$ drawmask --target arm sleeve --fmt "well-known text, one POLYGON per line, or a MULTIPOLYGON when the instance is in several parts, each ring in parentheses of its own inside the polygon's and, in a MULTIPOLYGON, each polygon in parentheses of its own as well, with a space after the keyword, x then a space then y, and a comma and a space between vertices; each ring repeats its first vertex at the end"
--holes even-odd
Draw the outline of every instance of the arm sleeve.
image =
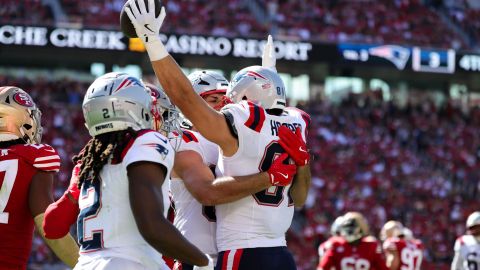
POLYGON ((380 243, 377 242, 373 247, 375 249, 373 254, 376 267, 375 269, 384 270, 389 270, 389 268, 387 267, 383 252, 382 253, 382 249, 380 243))
POLYGON ((63 237, 68 234, 71 226, 76 222, 79 211, 78 205, 74 203, 69 199, 65 193, 59 200, 49 205, 45 212, 42 226, 44 231, 44 236, 49 239, 57 239, 63 237))
POLYGON ((131 164, 136 162, 145 161, 161 164, 167 168, 167 177, 168 177, 172 167, 173 167, 174 151, 169 142, 168 139, 161 134, 157 132, 152 131, 144 134, 138 137, 133 144, 126 154, 123 160, 123 163, 126 167, 131 164))
POLYGON ((462 270, 463 261, 463 257, 461 256, 460 252, 455 252, 455 254, 452 262, 451 269, 452 270, 462 270))
POLYGON ((318 269, 329 270, 335 265, 335 260, 334 256, 333 247, 327 249, 321 259, 319 263, 318 269))

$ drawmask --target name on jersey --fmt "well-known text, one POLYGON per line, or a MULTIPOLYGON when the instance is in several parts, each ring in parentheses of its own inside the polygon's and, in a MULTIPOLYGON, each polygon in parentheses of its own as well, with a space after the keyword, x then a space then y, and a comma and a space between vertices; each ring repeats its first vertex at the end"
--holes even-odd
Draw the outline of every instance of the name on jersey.
POLYGON ((278 136, 278 130, 281 125, 288 127, 294 133, 297 127, 301 129, 302 127, 303 126, 299 123, 282 123, 278 121, 272 120, 270 120, 271 130, 271 134, 274 136, 278 136))

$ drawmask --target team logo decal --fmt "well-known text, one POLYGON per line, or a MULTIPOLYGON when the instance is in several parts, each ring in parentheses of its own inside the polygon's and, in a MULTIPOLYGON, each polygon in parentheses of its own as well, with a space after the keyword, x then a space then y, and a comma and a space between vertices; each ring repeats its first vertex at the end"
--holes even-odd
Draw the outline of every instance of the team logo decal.
POLYGON ((34 103, 31 98, 27 93, 22 92, 18 92, 14 95, 13 99, 20 105, 27 107, 33 107, 34 105, 34 103))
POLYGON ((144 87, 142 82, 136 78, 132 77, 127 77, 129 78, 124 79, 120 85, 117 88, 114 92, 117 92, 126 87, 135 85, 139 86, 144 87))

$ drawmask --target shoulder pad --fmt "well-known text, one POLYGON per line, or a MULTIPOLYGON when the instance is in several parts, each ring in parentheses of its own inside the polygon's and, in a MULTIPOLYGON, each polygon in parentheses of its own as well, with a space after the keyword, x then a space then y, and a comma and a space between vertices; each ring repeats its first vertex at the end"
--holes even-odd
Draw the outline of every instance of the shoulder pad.
POLYGON ((58 172, 60 169, 60 158, 56 150, 51 146, 47 144, 24 144, 26 145, 19 146, 15 148, 17 154, 23 157, 26 162, 30 164, 37 169, 43 171, 47 171, 58 172))
POLYGON ((126 166, 132 163, 140 161, 148 161, 163 164, 170 169, 170 163, 174 164, 173 163, 173 150, 168 138, 159 133, 155 131, 151 130, 140 135, 135 138, 133 143, 129 149, 125 149, 126 151, 125 156, 123 161, 126 166))
POLYGON ((298 114, 299 114, 302 119, 303 119, 306 124, 306 129, 308 130, 310 126, 311 120, 311 118, 309 114, 302 110, 295 107, 288 107, 283 110, 289 113, 298 114))

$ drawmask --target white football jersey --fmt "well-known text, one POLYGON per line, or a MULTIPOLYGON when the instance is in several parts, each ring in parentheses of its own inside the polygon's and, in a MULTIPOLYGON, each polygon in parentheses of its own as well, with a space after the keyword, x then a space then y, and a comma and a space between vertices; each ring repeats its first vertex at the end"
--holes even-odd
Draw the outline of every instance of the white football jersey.
POLYGON ((77 222, 78 241, 81 245, 80 250, 81 257, 86 257, 82 260, 94 259, 98 257, 118 257, 131 260, 145 265, 146 269, 168 269, 160 254, 144 240, 138 229, 131 209, 129 197, 129 181, 127 175, 127 166, 135 162, 144 161, 157 163, 166 167, 167 171, 165 179, 169 179, 174 159, 174 151, 165 137, 158 132, 147 130, 140 133, 123 151, 121 162, 111 161, 102 168, 99 179, 93 181, 86 181, 82 186, 79 201, 80 212, 77 222))
POLYGON ((475 269, 480 269, 480 242, 472 235, 463 235, 456 240, 454 247, 454 251, 459 253, 461 261, 463 262, 462 269, 466 270, 475 269))
MULTIPOLYGON (((273 186, 265 190, 231 203, 216 205, 217 225, 217 244, 219 251, 247 248, 286 246, 285 234, 291 223, 294 211, 293 202, 289 194, 290 185, 285 187, 277 187, 273 186)), ((274 159, 286 151, 278 143, 278 129, 282 124, 293 130, 300 126, 304 139, 310 117, 305 113, 295 108, 286 108, 281 116, 270 115, 262 108, 250 102, 243 101, 238 104, 231 104, 224 107, 222 111, 230 123, 232 131, 237 134, 239 143, 238 151, 231 157, 220 156, 217 169, 219 175, 238 176, 250 175, 268 170, 274 159)))
MULTIPOLYGON (((172 178, 170 184, 170 189, 175 209, 174 225, 186 238, 203 252, 212 256, 216 256, 217 252, 215 237, 216 224, 215 209, 213 206, 206 207, 200 204, 190 193, 185 186, 183 181, 178 178, 172 178)), ((218 160, 219 151, 219 147, 215 144, 209 141, 197 132, 184 130, 182 137, 182 141, 177 152, 187 151, 191 150, 196 152, 202 157, 204 164, 210 167, 215 166, 218 160)))

